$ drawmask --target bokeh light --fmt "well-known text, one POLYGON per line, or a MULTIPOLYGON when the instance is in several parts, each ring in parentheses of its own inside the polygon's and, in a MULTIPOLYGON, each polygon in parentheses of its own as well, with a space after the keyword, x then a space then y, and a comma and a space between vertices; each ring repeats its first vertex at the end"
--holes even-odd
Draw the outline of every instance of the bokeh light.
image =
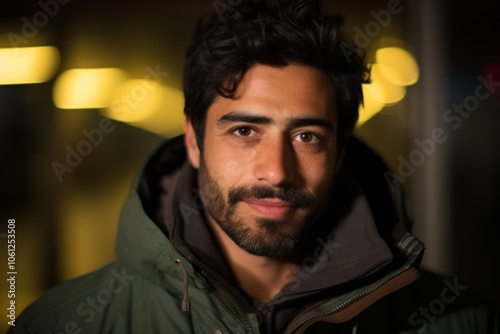
POLYGON ((112 95, 113 97, 110 107, 102 111, 106 117, 127 123, 166 137, 171 137, 179 134, 183 132, 183 127, 184 117, 183 112, 184 100, 183 93, 178 89, 160 84, 152 80, 146 80, 134 79, 127 81, 116 87, 112 95))
POLYGON ((398 47, 387 47, 377 50, 376 55, 376 62, 378 65, 380 70, 388 81, 401 86, 408 86, 416 83, 419 77, 419 71, 417 63, 413 56, 407 51, 398 47))
POLYGON ((52 46, 40 46, 36 47, 8 48, 0 48, 0 85, 27 84, 32 84, 45 82, 50 80, 54 75, 59 67, 60 59, 60 55, 58 49, 52 46))
POLYGON ((378 84, 374 83, 364 84, 362 86, 364 98, 364 105, 361 105, 359 111, 359 117, 357 125, 359 126, 363 124, 383 109, 384 103, 378 101, 385 99, 385 92, 382 86, 378 84), (373 96, 379 96, 376 100, 373 96))
POLYGON ((389 80, 388 80, 380 66, 377 64, 373 64, 372 67, 371 77, 373 84, 380 85, 385 93, 383 94, 372 94, 370 97, 381 103, 388 104, 394 104, 402 100, 406 93, 406 87, 395 84, 389 80))
POLYGON ((127 77, 126 72, 118 68, 92 68, 88 69, 72 69, 63 73, 58 77, 54 86, 53 95, 53 99, 56 106, 61 109, 86 109, 103 108, 107 107, 111 104, 112 100, 111 94, 117 85, 125 81, 127 77))

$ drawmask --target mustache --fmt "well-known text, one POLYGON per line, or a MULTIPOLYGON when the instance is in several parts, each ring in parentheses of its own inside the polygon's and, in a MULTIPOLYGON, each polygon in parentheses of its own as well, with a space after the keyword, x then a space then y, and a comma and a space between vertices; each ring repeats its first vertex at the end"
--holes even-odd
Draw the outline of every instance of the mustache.
POLYGON ((228 194, 228 201, 229 205, 235 205, 237 202, 252 199, 276 198, 290 203, 294 206, 301 207, 306 207, 312 205, 313 201, 313 197, 308 192, 289 187, 284 188, 284 187, 277 188, 259 185, 255 185, 253 186, 239 186, 231 189, 228 194))

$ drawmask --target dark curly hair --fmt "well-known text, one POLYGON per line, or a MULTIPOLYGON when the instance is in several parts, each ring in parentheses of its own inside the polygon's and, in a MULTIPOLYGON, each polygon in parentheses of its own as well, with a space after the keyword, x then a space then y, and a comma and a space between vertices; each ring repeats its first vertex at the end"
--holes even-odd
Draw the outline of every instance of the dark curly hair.
MULTIPOLYGON (((277 1, 255 0, 240 0, 238 5, 231 7, 225 4, 205 22, 200 21, 187 52, 187 60, 184 70, 183 86, 185 97, 185 114, 191 121, 197 136, 198 144, 202 150, 207 110, 218 95, 228 98, 234 97, 238 86, 246 72, 255 64, 259 64, 282 67, 292 64, 306 65, 318 69, 332 80, 336 93, 339 127, 338 138, 341 145, 352 131, 358 118, 358 109, 363 100, 362 88, 361 84, 367 82, 369 72, 360 51, 340 33, 340 29, 344 21, 343 17, 335 15, 326 15, 321 8, 321 0, 289 0, 277 1)), ((234 4, 235 0, 216 0, 214 6, 224 1, 230 1, 234 4)))

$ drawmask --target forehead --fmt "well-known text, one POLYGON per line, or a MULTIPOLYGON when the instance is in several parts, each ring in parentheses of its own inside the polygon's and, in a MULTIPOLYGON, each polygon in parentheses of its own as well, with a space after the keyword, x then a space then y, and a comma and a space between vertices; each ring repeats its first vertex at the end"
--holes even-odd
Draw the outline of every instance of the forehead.
POLYGON ((311 67, 300 65, 289 65, 285 67, 276 67, 258 64, 250 68, 240 82, 234 98, 217 98, 209 109, 207 117, 211 119, 220 117, 224 114, 235 111, 261 115, 277 119, 288 119, 298 117, 319 117, 329 120, 332 125, 336 124, 336 107, 333 83, 326 75, 311 67))

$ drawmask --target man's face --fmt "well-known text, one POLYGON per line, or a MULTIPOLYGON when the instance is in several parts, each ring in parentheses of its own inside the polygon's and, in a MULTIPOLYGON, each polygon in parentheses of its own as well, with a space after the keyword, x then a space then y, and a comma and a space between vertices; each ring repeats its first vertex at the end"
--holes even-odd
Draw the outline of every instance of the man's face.
POLYGON ((307 231, 315 222, 326 206, 338 163, 337 140, 337 113, 333 86, 330 80, 318 71, 310 67, 295 65, 280 68, 261 65, 256 65, 248 71, 238 87, 237 93, 234 99, 218 97, 210 107, 207 114, 204 140, 202 153, 197 149, 194 131, 188 120, 186 128, 186 140, 190 162, 195 168, 199 168, 199 187, 205 206, 206 219, 215 223, 241 248, 253 255, 275 258, 284 258, 295 248, 307 231))

